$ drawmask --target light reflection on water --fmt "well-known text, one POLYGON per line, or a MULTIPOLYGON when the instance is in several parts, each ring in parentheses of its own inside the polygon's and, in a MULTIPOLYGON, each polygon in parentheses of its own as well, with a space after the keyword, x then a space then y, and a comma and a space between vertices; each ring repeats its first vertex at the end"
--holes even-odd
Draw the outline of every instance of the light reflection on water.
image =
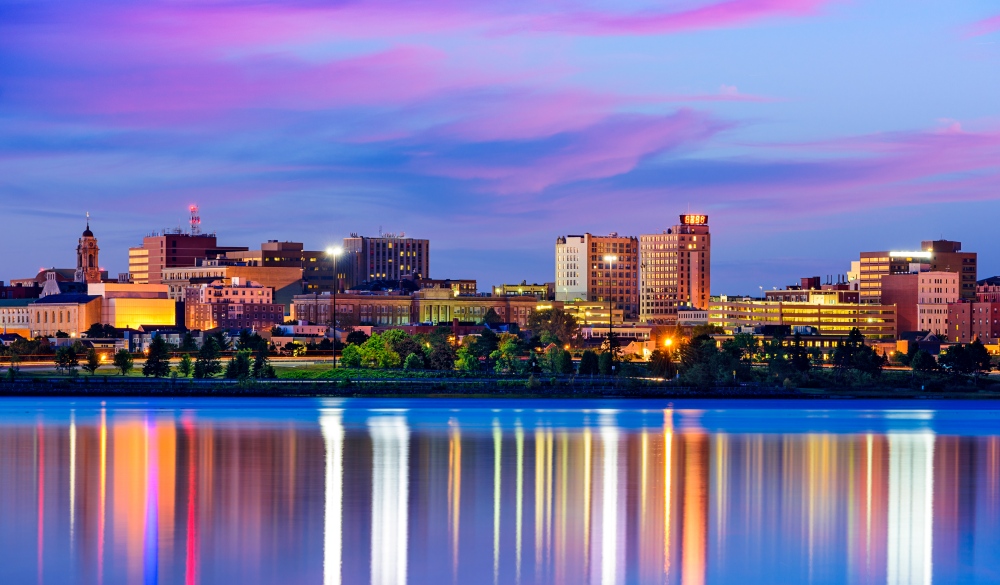
POLYGON ((670 584, 739 583, 991 583, 1000 581, 1000 428, 994 403, 826 403, 750 402, 379 400, 322 401, 302 400, 71 401, 54 399, 0 401, 0 581, 7 583, 361 583, 670 584))

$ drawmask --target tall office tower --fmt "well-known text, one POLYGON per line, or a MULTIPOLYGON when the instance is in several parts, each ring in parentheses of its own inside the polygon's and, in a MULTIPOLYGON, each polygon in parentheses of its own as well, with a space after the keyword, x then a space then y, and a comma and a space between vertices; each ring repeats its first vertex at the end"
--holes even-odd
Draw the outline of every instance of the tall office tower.
POLYGON ((339 262, 345 288, 350 288, 363 282, 377 280, 387 280, 392 281, 414 276, 425 278, 429 278, 429 239, 406 238, 404 234, 382 234, 377 237, 364 237, 355 233, 344 239, 343 254, 339 262))
POLYGON ((659 324, 676 324, 678 307, 689 307, 707 310, 710 296, 711 236, 709 230, 707 215, 681 214, 679 223, 659 234, 640 235, 641 284, 640 293, 640 321, 659 324))
POLYGON ((891 251, 861 252, 860 257, 860 302, 866 304, 881 304, 882 276, 890 274, 906 274, 932 271, 939 272, 950 272, 959 274, 959 294, 961 299, 970 300, 975 299, 977 274, 977 252, 961 252, 961 243, 955 241, 939 240, 921 242, 921 249, 914 251, 891 251))
POLYGON ((139 284, 162 284, 162 274, 164 268, 195 266, 198 261, 224 254, 231 251, 246 251, 247 247, 218 247, 215 234, 203 234, 193 235, 179 231, 152 233, 143 238, 143 245, 129 248, 129 272, 134 283, 139 284))
POLYGON ((621 311, 625 318, 635 318, 638 314, 638 263, 639 259, 638 240, 632 236, 619 236, 616 232, 606 236, 597 236, 588 233, 581 235, 569 235, 556 238, 556 300, 567 301, 582 300, 608 303, 616 310, 621 311))

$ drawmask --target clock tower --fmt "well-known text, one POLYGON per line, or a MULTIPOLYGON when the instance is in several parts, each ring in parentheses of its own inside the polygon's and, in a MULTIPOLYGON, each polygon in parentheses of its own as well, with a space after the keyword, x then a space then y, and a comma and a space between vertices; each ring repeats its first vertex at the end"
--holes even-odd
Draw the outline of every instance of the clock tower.
POLYGON ((80 239, 77 250, 77 266, 75 274, 75 282, 96 283, 101 282, 101 271, 99 261, 99 249, 96 238, 90 229, 89 224, 89 211, 87 214, 87 226, 80 239))

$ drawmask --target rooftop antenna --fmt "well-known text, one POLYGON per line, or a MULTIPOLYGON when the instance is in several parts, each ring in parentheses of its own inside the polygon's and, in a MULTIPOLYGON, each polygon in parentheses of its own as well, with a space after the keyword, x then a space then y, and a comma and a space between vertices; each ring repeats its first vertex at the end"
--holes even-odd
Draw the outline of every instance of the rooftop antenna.
POLYGON ((201 222, 199 212, 199 207, 196 205, 191 205, 189 209, 191 215, 190 218, 190 235, 195 236, 200 235, 200 224, 201 222))

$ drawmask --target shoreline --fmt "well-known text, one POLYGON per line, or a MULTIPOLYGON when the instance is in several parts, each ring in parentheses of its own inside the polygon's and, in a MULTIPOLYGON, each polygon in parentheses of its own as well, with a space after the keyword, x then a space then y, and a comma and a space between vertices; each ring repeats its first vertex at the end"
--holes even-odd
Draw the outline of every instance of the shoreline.
POLYGON ((458 378, 436 378, 412 380, 385 379, 340 381, 336 380, 284 380, 244 383, 227 380, 185 380, 99 377, 74 378, 51 379, 36 378, 0 382, 0 397, 155 397, 366 398, 473 398, 512 399, 749 399, 784 399, 810 401, 826 399, 859 400, 873 399, 978 401, 1000 399, 1000 392, 989 390, 957 391, 922 391, 886 388, 845 388, 840 390, 749 386, 706 388, 654 385, 637 385, 617 380, 590 380, 551 385, 548 381, 535 383, 521 378, 468 381, 458 378))

